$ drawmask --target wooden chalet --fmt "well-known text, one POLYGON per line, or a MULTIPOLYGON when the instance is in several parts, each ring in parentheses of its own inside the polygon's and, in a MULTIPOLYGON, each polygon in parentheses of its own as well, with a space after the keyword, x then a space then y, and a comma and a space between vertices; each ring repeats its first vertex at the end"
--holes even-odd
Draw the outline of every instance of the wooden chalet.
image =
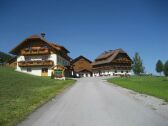
POLYGON ((73 60, 72 59, 72 64, 75 76, 78 77, 91 77, 92 75, 92 65, 91 64, 92 62, 88 59, 83 56, 80 56, 78 57, 73 60))
POLYGON ((123 75, 130 75, 131 73, 132 60, 131 59, 125 51, 121 49, 117 49, 115 50, 111 50, 103 52, 102 54, 98 56, 92 64, 93 77, 94 76, 108 76, 112 75, 110 76, 123 75))
POLYGON ((71 59, 68 55, 69 51, 63 46, 60 45, 56 43, 50 42, 44 38, 45 34, 43 32, 40 37, 40 35, 33 35, 29 37, 24 40, 14 48, 10 51, 10 53, 17 56, 17 65, 16 70, 22 72, 28 73, 39 76, 51 76, 51 75, 53 71, 52 67, 57 66, 55 65, 60 65, 65 67, 70 65, 70 59, 71 59))

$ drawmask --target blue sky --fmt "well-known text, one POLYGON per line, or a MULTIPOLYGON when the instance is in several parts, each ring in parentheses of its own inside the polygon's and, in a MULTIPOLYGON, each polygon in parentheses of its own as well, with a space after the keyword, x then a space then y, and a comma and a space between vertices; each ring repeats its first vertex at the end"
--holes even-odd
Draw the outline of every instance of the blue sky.
POLYGON ((46 32, 46 39, 50 41, 54 41, 64 46, 71 51, 70 56, 74 58, 80 55, 83 55, 93 61, 98 55, 104 51, 119 48, 123 48, 130 56, 132 58, 135 52, 139 52, 145 67, 145 71, 155 73, 155 64, 158 59, 160 59, 165 62, 168 58, 168 2, 165 0, 12 0, 0 0, 0 51, 8 52, 25 38, 33 34, 39 34, 42 32, 46 32))

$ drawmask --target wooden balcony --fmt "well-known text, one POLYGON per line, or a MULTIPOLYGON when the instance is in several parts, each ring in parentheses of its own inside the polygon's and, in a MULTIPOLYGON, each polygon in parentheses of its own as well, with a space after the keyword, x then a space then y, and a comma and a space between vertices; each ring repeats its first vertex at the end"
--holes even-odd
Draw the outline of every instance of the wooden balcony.
POLYGON ((116 70, 131 70, 133 68, 130 66, 120 66, 116 65, 114 66, 105 66, 93 67, 92 70, 109 70, 113 69, 116 70))
POLYGON ((18 62, 19 67, 25 67, 38 66, 53 66, 54 62, 53 64, 53 61, 49 60, 40 60, 42 61, 38 60, 40 61, 22 61, 18 62))
POLYGON ((115 66, 114 69, 123 70, 129 70, 133 68, 130 66, 115 66))
POLYGON ((117 59, 111 62, 116 63, 131 63, 132 61, 124 58, 122 59, 117 59))
POLYGON ((22 50, 21 53, 23 55, 39 55, 50 54, 50 50, 47 48, 41 48, 39 49, 30 49, 32 50, 26 49, 22 50))

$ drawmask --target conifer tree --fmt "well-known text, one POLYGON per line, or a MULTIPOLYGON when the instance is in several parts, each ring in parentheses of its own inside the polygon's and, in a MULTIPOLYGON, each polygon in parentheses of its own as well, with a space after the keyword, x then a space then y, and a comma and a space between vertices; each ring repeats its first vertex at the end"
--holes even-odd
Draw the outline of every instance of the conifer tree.
POLYGON ((164 70, 163 68, 164 74, 167 78, 168 76, 168 61, 166 61, 166 63, 164 65, 164 70))
POLYGON ((139 75, 142 73, 144 73, 144 69, 143 65, 142 60, 138 53, 135 53, 135 56, 133 58, 133 67, 132 65, 134 74, 139 75))
POLYGON ((160 76, 162 71, 163 73, 163 64, 161 60, 158 60, 156 64, 156 72, 160 73, 160 76))

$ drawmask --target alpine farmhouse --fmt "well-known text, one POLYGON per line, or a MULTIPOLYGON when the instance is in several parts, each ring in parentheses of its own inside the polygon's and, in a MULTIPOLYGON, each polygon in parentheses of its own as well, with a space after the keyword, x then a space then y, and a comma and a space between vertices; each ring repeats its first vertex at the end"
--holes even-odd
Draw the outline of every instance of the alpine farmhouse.
POLYGON ((121 49, 115 49, 117 50, 112 50, 106 51, 99 55, 92 64, 92 68, 93 76, 126 76, 131 75, 132 61, 131 59, 125 51, 121 49))
MULTIPOLYGON (((70 66, 70 59, 71 59, 68 55, 69 51, 64 47, 55 43, 47 41, 44 37, 45 37, 45 33, 40 34, 42 35, 33 35, 29 37, 24 40, 18 45, 13 49, 9 52, 12 54, 17 56, 17 63, 16 70, 21 72, 28 73, 33 75, 42 76, 51 76, 53 71, 55 68, 59 68, 63 69, 63 71, 70 66)), ((63 74, 65 73, 60 73, 63 74)), ((60 75, 63 76, 65 75, 60 75)))
POLYGON ((92 75, 92 64, 91 66, 92 61, 91 61, 85 57, 84 56, 80 56, 78 57, 73 60, 72 59, 72 64, 75 76, 78 77, 91 77, 92 75))

